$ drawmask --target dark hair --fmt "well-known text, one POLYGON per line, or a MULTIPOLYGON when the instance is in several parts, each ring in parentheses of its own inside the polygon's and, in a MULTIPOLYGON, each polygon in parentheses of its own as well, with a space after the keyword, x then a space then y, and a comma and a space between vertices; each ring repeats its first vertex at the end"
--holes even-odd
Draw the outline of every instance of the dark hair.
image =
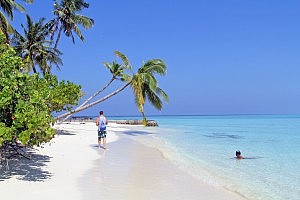
POLYGON ((241 154, 241 152, 240 151, 236 151, 236 156, 242 155, 241 154))
POLYGON ((103 115, 103 111, 100 111, 100 115, 103 115))

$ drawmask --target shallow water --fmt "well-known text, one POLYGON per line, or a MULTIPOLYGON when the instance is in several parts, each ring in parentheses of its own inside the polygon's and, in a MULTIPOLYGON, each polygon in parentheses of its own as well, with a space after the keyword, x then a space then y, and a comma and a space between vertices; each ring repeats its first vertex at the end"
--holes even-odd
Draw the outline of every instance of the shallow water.
POLYGON ((236 192, 249 199, 262 200, 274 200, 285 199, 294 200, 299 199, 300 195, 300 116, 258 115, 251 115, 247 116, 176 116, 150 117, 158 122, 159 128, 147 128, 147 131, 155 133, 149 136, 154 139, 152 143, 162 151, 167 158, 172 160, 180 167, 188 172, 210 184, 216 185, 220 185, 231 191, 236 192), (249 159, 238 160, 234 159, 236 150, 240 150, 243 156, 249 159))

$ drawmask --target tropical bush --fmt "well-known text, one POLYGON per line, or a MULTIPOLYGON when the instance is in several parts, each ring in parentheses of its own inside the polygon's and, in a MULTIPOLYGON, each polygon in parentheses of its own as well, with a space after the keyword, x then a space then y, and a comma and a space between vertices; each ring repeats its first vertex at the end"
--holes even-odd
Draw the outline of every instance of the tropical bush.
POLYGON ((23 72, 23 64, 21 58, 17 56, 12 47, 5 43, 6 39, 4 34, 0 33, 0 148, 4 143, 11 142, 20 142, 25 145, 30 146, 39 145, 52 139, 56 133, 52 126, 55 121, 52 114, 63 110, 70 110, 71 106, 78 104, 78 99, 82 96, 81 91, 81 86, 73 84, 72 82, 59 81, 55 75, 47 74, 41 77, 38 73, 31 74, 23 72))

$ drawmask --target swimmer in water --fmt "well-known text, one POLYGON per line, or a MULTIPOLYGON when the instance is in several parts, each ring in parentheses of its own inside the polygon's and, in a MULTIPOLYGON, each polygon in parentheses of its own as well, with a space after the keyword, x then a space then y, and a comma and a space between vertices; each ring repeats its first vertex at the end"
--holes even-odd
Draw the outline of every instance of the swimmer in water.
POLYGON ((244 157, 242 156, 240 151, 236 151, 236 159, 244 159, 244 157))

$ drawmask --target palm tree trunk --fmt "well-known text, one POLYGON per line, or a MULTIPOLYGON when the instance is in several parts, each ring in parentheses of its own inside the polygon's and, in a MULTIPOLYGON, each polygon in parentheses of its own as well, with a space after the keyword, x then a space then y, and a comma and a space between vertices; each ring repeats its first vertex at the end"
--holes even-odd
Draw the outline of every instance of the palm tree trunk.
POLYGON ((147 125, 147 121, 146 116, 143 110, 142 112, 141 112, 143 117, 143 121, 142 122, 145 127, 147 125))
MULTIPOLYGON (((109 81, 107 85, 106 85, 98 91, 88 98, 88 99, 75 109, 75 110, 80 108, 84 106, 100 93, 106 89, 115 79, 115 77, 113 76, 110 81, 109 81)), ((75 113, 70 113, 69 115, 65 117, 62 121, 64 121, 68 119, 68 118, 74 114, 75 113)))
POLYGON ((125 88, 131 84, 131 81, 130 81, 127 83, 122 87, 108 95, 102 98, 87 105, 77 108, 74 110, 63 114, 55 118, 56 121, 60 120, 60 119, 65 117, 69 115, 69 114, 73 114, 77 113, 81 111, 89 108, 104 101, 113 96, 124 90, 125 88))

